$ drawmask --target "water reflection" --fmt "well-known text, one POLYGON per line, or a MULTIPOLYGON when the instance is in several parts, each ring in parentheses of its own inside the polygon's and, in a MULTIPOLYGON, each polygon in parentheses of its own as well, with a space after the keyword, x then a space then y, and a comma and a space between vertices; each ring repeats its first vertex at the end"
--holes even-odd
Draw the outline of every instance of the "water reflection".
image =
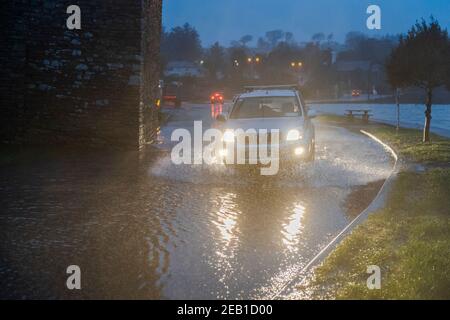
MULTIPOLYGON (((308 186, 295 175, 282 176, 270 178, 244 172, 229 174, 228 170, 212 170, 199 167, 176 167, 171 165, 168 140, 173 127, 187 125, 186 118, 179 116, 182 121, 172 127, 164 127, 157 131, 158 147, 148 149, 149 159, 121 153, 114 155, 59 152, 47 158, 19 163, 7 168, 0 179, 0 208, 0 288, 5 288, 0 297, 19 298, 153 298, 192 299, 263 297, 265 293, 274 291, 311 259, 324 244, 348 223, 339 205, 347 194, 349 185, 358 184, 369 173, 359 169, 353 162, 368 164, 377 180, 385 167, 380 165, 384 160, 372 156, 370 147, 347 135, 343 136, 336 129, 318 135, 318 146, 328 146, 315 166, 316 174, 308 186), (65 285, 65 268, 71 264, 79 264, 83 272, 83 290, 78 293, 67 292, 65 285)), ((227 105, 214 105, 197 107, 205 122, 223 112, 227 105)))
POLYGON ((219 115, 223 113, 223 104, 211 104, 211 118, 215 120, 217 117, 219 115))
POLYGON ((212 223, 218 228, 220 234, 220 238, 223 250, 229 248, 233 241, 236 240, 237 234, 239 232, 237 226, 237 218, 240 213, 236 208, 234 201, 236 195, 232 193, 227 193, 224 195, 219 196, 219 209, 216 214, 218 219, 212 223))
MULTIPOLYGON (((140 159, 138 154, 110 154, 84 153, 82 157, 78 152, 65 151, 60 154, 47 154, 42 152, 35 156, 32 164, 27 163, 11 166, 2 175, 0 186, 2 190, 0 224, 0 287, 5 289, 0 292, 0 298, 21 298, 46 299, 54 298, 77 299, 85 298, 108 299, 126 298, 153 299, 161 297, 159 281, 162 273, 166 273, 170 262, 168 253, 169 237, 174 238, 163 227, 162 222, 165 218, 154 204, 155 195, 163 192, 163 188, 149 185, 147 180, 138 167, 140 159), (83 276, 82 281, 83 291, 69 292, 65 286, 67 265, 79 264, 83 276), (149 186, 154 190, 149 192, 149 186)), ((164 213, 170 216, 170 209, 164 213)))
POLYGON ((213 207, 210 213, 211 225, 210 236, 208 237, 213 244, 214 253, 207 258, 209 268, 214 271, 214 275, 220 285, 212 294, 217 298, 226 298, 230 293, 229 283, 233 277, 233 272, 235 269, 236 259, 236 253, 239 247, 240 241, 239 219, 242 213, 235 205, 236 194, 232 192, 225 192, 219 195, 214 192, 211 192, 213 207))
POLYGON ((300 242, 300 236, 303 230, 304 226, 302 221, 306 210, 304 206, 300 203, 298 203, 293 210, 292 215, 288 217, 287 222, 283 224, 282 232, 284 237, 283 242, 287 248, 290 252, 294 252, 298 251, 300 242))
MULTIPOLYGON (((237 185, 214 187, 209 190, 210 206, 208 217, 209 221, 201 221, 202 227, 208 230, 206 234, 191 234, 191 243, 203 243, 204 260, 198 258, 190 268, 202 271, 191 283, 192 294, 198 298, 212 298, 233 299, 248 298, 251 291, 263 285, 282 267, 298 259, 293 253, 302 248, 302 240, 303 218, 306 213, 306 205, 303 200, 309 194, 303 194, 297 189, 280 189, 276 181, 269 182, 257 176, 244 178, 251 183, 247 185, 237 185), (210 293, 204 292, 203 287, 210 288, 210 293)), ((238 175, 236 179, 243 179, 244 175, 238 175)), ((182 249, 185 253, 193 248, 182 249)), ((173 291, 168 294, 173 295, 173 291)))

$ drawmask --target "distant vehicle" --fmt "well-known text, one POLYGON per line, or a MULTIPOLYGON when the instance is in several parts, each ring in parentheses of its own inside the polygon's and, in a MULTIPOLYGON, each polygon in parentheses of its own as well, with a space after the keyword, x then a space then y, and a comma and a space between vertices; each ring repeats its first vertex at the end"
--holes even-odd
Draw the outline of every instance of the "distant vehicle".
POLYGON ((218 103, 223 103, 224 101, 224 97, 222 93, 218 92, 214 93, 213 93, 210 98, 211 104, 218 103))
MULTIPOLYGON (((247 92, 239 95, 232 106, 228 116, 222 114, 216 117, 224 134, 224 141, 235 139, 237 141, 245 141, 236 136, 236 130, 245 131, 252 129, 258 130, 262 129, 273 130, 279 130, 280 134, 279 149, 279 160, 295 164, 301 161, 314 161, 315 157, 315 128, 311 120, 315 115, 313 111, 309 112, 307 107, 299 92, 295 86, 266 86, 262 87, 247 87, 247 92)), ((259 148, 259 138, 257 144, 236 145, 236 148, 245 148, 246 161, 256 161, 248 158, 250 154, 249 150, 259 148)), ((269 143, 272 143, 271 137, 268 137, 269 143)))
POLYGON ((169 103, 173 103, 175 107, 181 107, 182 103, 181 96, 181 92, 182 84, 183 83, 174 81, 164 85, 163 90, 163 104, 169 103))
POLYGON ((352 90, 352 97, 359 97, 361 94, 361 90, 352 90))

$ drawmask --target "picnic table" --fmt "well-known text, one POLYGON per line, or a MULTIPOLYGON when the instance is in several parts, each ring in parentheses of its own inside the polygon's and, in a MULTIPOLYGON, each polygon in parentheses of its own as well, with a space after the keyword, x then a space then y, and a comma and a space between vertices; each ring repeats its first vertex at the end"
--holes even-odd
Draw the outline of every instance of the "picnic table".
POLYGON ((347 111, 346 109, 346 114, 347 118, 351 121, 357 116, 361 116, 363 122, 368 123, 371 116, 373 116, 374 115, 370 113, 371 111, 371 109, 348 109, 347 111))

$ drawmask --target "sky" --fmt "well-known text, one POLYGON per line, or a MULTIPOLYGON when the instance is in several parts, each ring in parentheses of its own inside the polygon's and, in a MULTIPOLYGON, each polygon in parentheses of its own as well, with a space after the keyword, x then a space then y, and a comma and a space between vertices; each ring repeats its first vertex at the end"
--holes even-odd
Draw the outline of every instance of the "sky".
POLYGON ((187 22, 196 28, 200 35, 203 46, 208 46, 217 41, 224 45, 229 45, 232 40, 239 40, 243 35, 250 34, 256 39, 271 30, 280 29, 294 33, 295 39, 300 42, 310 40, 313 33, 322 32, 327 35, 333 32, 335 40, 343 42, 348 31, 359 31, 374 36, 403 33, 407 31, 418 18, 429 18, 432 14, 440 22, 442 26, 450 30, 450 0, 163 0, 163 24, 167 30, 187 22), (368 5, 378 5, 381 9, 381 30, 367 30, 366 21, 369 16, 366 12, 368 5))

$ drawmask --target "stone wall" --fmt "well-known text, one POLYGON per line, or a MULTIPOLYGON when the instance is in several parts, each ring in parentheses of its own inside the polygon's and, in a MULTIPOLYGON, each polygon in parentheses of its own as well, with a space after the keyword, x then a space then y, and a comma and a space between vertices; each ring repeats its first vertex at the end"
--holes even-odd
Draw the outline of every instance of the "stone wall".
POLYGON ((2 44, 0 51, 0 60, 2 71, 0 82, 1 110, 1 139, 3 143, 89 145, 124 149, 138 149, 151 139, 157 125, 157 114, 154 104, 157 89, 162 0, 72 0, 68 1, 54 0, 8 0, 1 8, 2 44), (81 9, 81 30, 68 30, 66 26, 67 6, 77 4, 81 9))

